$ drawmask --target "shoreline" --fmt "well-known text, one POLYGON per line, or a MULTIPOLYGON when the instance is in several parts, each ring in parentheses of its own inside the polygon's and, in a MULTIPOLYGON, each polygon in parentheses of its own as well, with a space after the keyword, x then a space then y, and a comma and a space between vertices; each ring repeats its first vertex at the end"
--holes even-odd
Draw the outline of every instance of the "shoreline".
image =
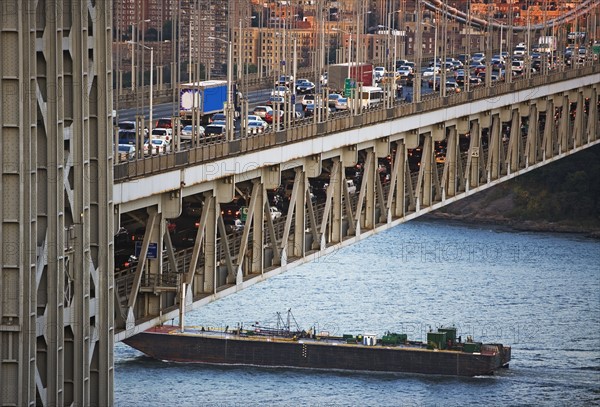
POLYGON ((586 227, 579 225, 575 225, 555 222, 526 220, 524 221, 498 216, 459 215, 446 212, 436 212, 423 215, 423 219, 442 220, 449 220, 471 225, 489 225, 500 226, 517 231, 532 232, 560 233, 567 234, 579 234, 592 239, 600 239, 600 227, 586 227))

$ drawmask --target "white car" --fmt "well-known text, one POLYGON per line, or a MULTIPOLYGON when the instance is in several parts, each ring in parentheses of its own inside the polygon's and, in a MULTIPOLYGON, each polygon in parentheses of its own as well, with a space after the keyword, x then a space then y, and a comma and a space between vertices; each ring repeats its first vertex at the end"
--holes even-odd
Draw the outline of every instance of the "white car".
POLYGON ((272 112, 273 109, 269 106, 259 105, 261 106, 256 106, 254 110, 253 109, 253 114, 258 116, 263 119, 266 115, 267 112, 272 112))
MULTIPOLYGON (((168 141, 161 139, 157 138, 151 140, 152 146, 151 151, 151 155, 155 155, 160 154, 166 152, 170 152, 170 144, 168 141)), ((150 155, 150 149, 149 144, 147 141, 143 146, 144 155, 150 155)))
POLYGON ((157 138, 162 139, 168 142, 172 141, 172 129, 168 128, 154 128, 151 133, 153 138, 157 138))
POLYGON ((301 102, 303 106, 307 106, 309 104, 313 104, 315 100, 315 95, 313 94, 306 94, 308 95, 304 95, 301 102))
POLYGON ((355 185, 353 180, 346 180, 347 184, 348 190, 349 195, 353 195, 355 194, 357 190, 356 185, 355 185))
POLYGON ((273 96, 286 97, 284 96, 290 93, 289 89, 285 86, 276 86, 271 92, 271 96, 273 96))
POLYGON ((434 66, 436 67, 431 67, 424 70, 422 76, 424 78, 432 77, 434 74, 438 75, 440 74, 440 70, 439 66, 434 66))
POLYGON ((269 209, 271 218, 273 220, 280 218, 282 215, 282 213, 275 207, 271 206, 269 209))
MULTIPOLYGON (((192 139, 193 127, 192 125, 187 125, 182 129, 180 137, 181 140, 190 140, 192 139)), ((200 137, 204 135, 205 130, 203 126, 198 125, 197 127, 196 125, 196 134, 200 137)))
MULTIPOLYGON (((264 121, 264 119, 260 116, 256 114, 251 114, 247 116, 247 120, 248 122, 253 121, 264 121)), ((266 125, 266 122, 265 123, 266 125)))
POLYGON ((335 106, 336 110, 347 110, 348 108, 348 99, 346 98, 338 98, 335 103, 335 106))
POLYGON ((320 84, 323 86, 327 86, 328 80, 328 73, 326 72, 320 76, 320 84))
POLYGON ((256 120, 248 121, 246 128, 247 128, 247 134, 262 134, 267 129, 268 125, 266 122, 261 119, 262 120, 256 120))
POLYGON ((386 71, 385 67, 379 66, 377 67, 375 67, 373 72, 373 76, 376 81, 378 81, 382 79, 386 71))
POLYGON ((410 66, 404 65, 402 66, 400 66, 397 71, 400 76, 407 76, 412 73, 412 69, 410 66))

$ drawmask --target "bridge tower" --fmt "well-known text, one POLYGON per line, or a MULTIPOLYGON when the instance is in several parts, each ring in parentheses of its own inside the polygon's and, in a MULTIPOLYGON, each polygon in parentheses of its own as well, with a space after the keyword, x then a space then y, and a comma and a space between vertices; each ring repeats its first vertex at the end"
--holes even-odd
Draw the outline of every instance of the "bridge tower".
POLYGON ((31 0, 3 0, 0 5, 0 48, 3 52, 0 67, 0 144, 1 192, 0 257, 2 264, 0 279, 0 405, 29 406, 95 405, 106 406, 113 404, 113 264, 108 260, 112 258, 113 214, 112 194, 113 182, 112 132, 111 11, 109 1, 31 0))

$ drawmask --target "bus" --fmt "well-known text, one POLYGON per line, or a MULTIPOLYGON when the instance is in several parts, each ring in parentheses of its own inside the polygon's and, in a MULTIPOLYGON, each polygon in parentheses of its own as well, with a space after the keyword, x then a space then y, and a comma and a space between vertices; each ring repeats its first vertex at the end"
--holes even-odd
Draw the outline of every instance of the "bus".
POLYGON ((371 108, 383 102, 384 97, 384 93, 383 89, 378 87, 372 86, 363 86, 361 94, 362 108, 367 108, 365 109, 371 108))

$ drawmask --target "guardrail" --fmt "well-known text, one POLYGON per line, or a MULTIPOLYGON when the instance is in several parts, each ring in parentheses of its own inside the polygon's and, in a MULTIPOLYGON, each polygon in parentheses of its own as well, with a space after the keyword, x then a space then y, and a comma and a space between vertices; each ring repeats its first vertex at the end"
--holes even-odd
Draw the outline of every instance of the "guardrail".
POLYGON ((546 76, 539 75, 510 82, 497 83, 489 87, 480 85, 467 92, 457 93, 442 97, 437 95, 423 98, 421 102, 396 102, 392 108, 378 107, 364 111, 360 115, 339 114, 329 114, 329 120, 317 122, 313 119, 303 119, 282 130, 277 129, 257 135, 241 135, 239 139, 197 146, 185 150, 114 164, 114 179, 115 183, 143 177, 166 171, 218 160, 223 158, 268 148, 273 146, 322 136, 333 132, 337 132, 397 118, 417 114, 421 112, 435 110, 467 103, 472 101, 495 97, 554 82, 567 80, 600 72, 600 64, 565 71, 552 73, 546 76))

